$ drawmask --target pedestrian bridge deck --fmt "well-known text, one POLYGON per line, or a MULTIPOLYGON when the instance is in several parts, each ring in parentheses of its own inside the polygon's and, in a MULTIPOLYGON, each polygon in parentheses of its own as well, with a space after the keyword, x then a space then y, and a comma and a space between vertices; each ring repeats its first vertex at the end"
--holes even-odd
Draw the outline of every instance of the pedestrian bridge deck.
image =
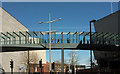
MULTIPOLYGON (((110 33, 96 32, 92 32, 92 36, 91 37, 92 41, 91 42, 91 46, 90 43, 90 32, 51 32, 51 48, 55 50, 56 49, 60 49, 62 48, 67 49, 84 50, 113 50, 113 49, 116 50, 120 49, 119 44, 120 46, 120 35, 117 33, 110 33)), ((2 48, 2 52, 12 51, 16 51, 31 50, 47 50, 49 47, 49 32, 5 32, 1 32, 0 35, 0 43, 2 48)))
MULTIPOLYGON (((120 47, 119 46, 111 45, 104 45, 92 44, 94 45, 86 44, 52 44, 51 47, 52 50, 62 50, 60 49, 64 48, 64 50, 89 50, 104 51, 120 51, 120 47)), ((43 45, 29 44, 22 44, 20 45, 4 45, 0 46, 1 48, 2 46, 2 50, 0 52, 7 52, 16 51, 20 51, 35 50, 49 50, 49 46, 48 43, 46 47, 43 47, 44 43, 43 45)))

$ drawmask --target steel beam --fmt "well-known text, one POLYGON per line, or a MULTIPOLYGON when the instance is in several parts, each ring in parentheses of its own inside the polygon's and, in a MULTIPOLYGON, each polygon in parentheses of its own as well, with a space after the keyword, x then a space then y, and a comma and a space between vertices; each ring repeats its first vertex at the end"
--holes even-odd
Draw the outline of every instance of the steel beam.
POLYGON ((15 36, 14 36, 8 32, 6 33, 8 34, 12 37, 15 38, 15 36))

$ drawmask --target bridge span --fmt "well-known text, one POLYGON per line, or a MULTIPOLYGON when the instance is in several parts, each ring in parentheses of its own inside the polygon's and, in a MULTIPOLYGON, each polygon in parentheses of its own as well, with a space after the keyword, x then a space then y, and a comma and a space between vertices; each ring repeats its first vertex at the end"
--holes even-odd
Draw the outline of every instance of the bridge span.
MULTIPOLYGON (((119 51, 120 49, 120 34, 116 33, 110 33, 96 32, 92 32, 92 42, 90 45, 90 32, 51 32, 51 46, 52 50, 56 50, 64 48, 64 49, 69 50, 67 49, 76 50, 90 50, 107 51, 116 51, 114 50, 119 51)), ((25 31, 27 32, 1 32, 0 35, 0 46, 2 49, 1 53, 2 52, 19 51, 34 50, 48 50, 49 48, 49 32, 29 32, 25 31)))

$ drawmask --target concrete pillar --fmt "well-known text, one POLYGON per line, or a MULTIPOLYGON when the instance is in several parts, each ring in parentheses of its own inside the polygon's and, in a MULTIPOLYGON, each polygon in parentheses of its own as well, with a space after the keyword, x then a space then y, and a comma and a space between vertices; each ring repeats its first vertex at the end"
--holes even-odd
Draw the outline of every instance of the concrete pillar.
POLYGON ((62 74, 64 74, 64 48, 62 48, 61 53, 61 70, 62 74))

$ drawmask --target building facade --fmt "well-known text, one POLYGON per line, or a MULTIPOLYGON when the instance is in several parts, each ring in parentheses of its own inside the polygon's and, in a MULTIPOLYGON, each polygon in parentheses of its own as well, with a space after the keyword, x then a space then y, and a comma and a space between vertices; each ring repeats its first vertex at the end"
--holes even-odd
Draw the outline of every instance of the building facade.
MULTIPOLYGON (((102 18, 102 19, 97 20, 94 24, 95 30, 97 32, 104 32, 105 33, 110 32, 114 34, 115 33, 119 33, 120 35, 120 10, 118 10, 118 11, 111 14, 102 18)), ((118 69, 119 71, 120 67, 120 63, 119 65, 120 59, 120 52, 116 51, 111 52, 107 51, 94 51, 94 53, 95 59, 96 59, 99 66, 102 67, 107 68, 105 69, 110 71, 118 69)), ((116 38, 113 39, 116 40, 116 38)), ((120 44, 120 39, 119 42, 120 44)), ((118 45, 117 43, 116 45, 118 45)))
MULTIPOLYGON (((23 71, 21 72, 26 72, 27 68, 27 64, 28 58, 27 60, 28 56, 27 56, 28 52, 26 51, 19 51, 15 52, 6 52, 0 53, 0 63, 3 68, 5 71, 6 72, 10 72, 10 60, 13 59, 14 63, 14 72, 19 72, 23 71)), ((14 32, 25 31, 29 31, 29 29, 28 29, 16 19, 7 12, 1 7, 0 8, 0 32, 14 32)), ((29 56, 30 56, 30 60, 29 62, 33 64, 39 64, 39 60, 41 59, 43 60, 43 64, 46 64, 46 50, 36 50, 34 51, 30 51, 30 55, 29 56), (35 60, 36 61, 31 61, 31 60, 35 60)), ((1 51, 2 51, 2 47, 0 50, 1 51)))

